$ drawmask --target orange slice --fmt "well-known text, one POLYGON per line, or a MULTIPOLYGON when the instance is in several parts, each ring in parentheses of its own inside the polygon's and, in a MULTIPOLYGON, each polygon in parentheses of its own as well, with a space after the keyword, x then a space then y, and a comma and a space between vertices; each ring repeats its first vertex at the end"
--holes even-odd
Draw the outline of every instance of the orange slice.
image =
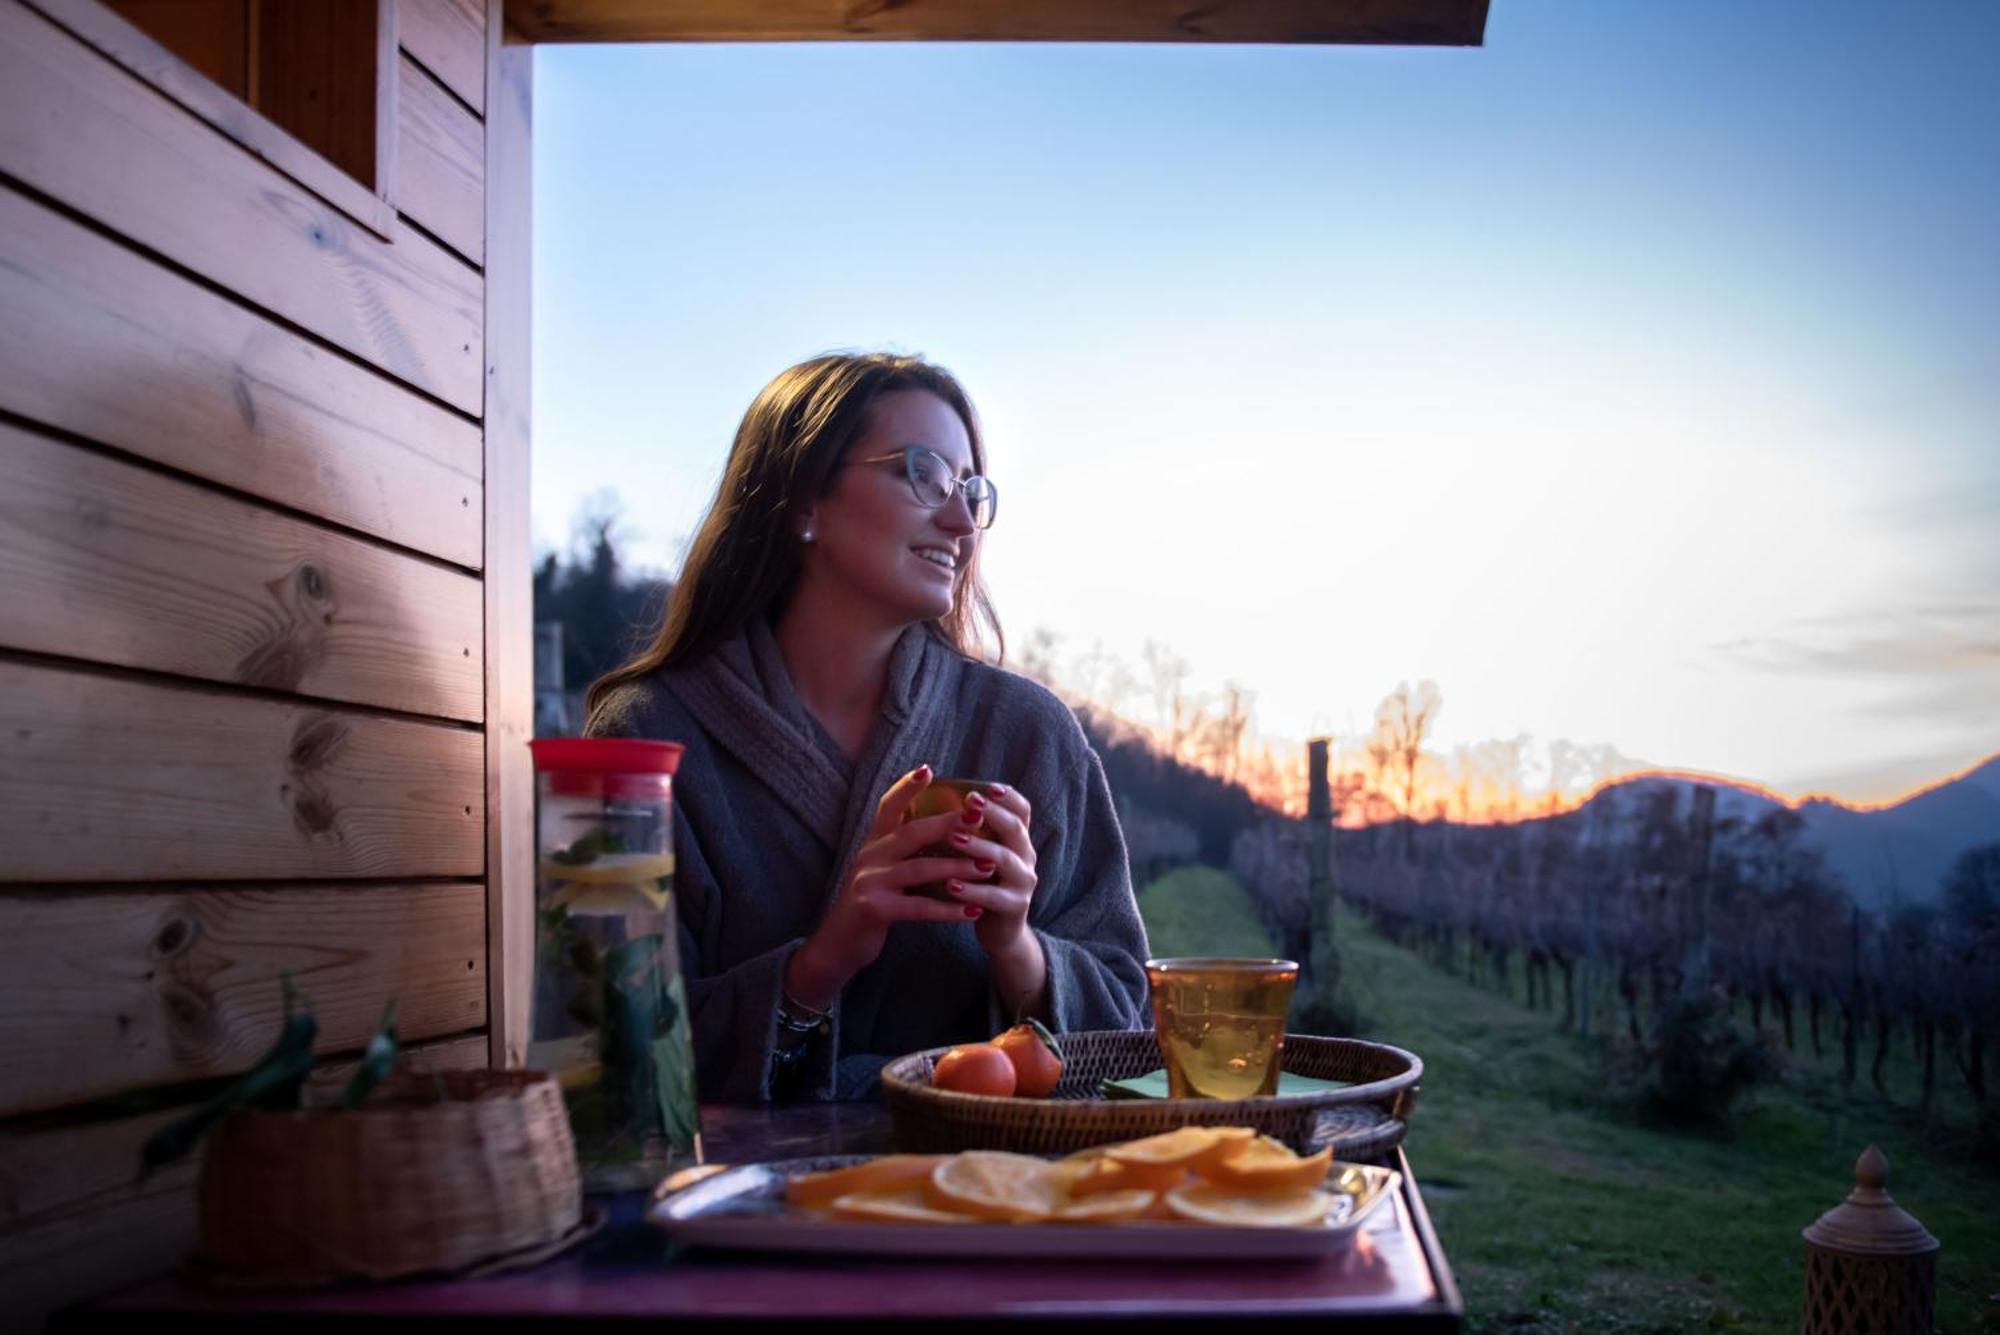
POLYGON ((1306 1158, 1300 1158, 1287 1147, 1280 1145, 1274 1150, 1261 1141, 1251 1143, 1242 1153, 1209 1167, 1204 1174, 1213 1184, 1231 1191, 1255 1193, 1304 1190, 1318 1187, 1326 1178, 1333 1160, 1330 1147, 1306 1158))
POLYGON ((1333 1195, 1317 1189, 1248 1193, 1234 1192, 1207 1182, 1179 1188, 1167 1195, 1167 1203, 1177 1216, 1198 1222, 1235 1227, 1300 1227, 1320 1224, 1334 1203, 1333 1195))
POLYGON ((826 1206, 841 1197, 859 1193, 884 1193, 904 1189, 919 1189, 944 1157, 937 1155, 889 1155, 845 1167, 791 1178, 786 1183, 785 1198, 791 1204, 812 1207, 826 1206))
POLYGON ((1174 1131, 1107 1148, 1106 1157, 1121 1164, 1156 1167, 1181 1167, 1199 1172, 1242 1151, 1257 1134, 1254 1128, 1187 1126, 1174 1131))
POLYGON ((986 1219, 1017 1221, 1047 1219, 1064 1200, 1061 1180, 1044 1160, 1000 1151, 964 1151, 938 1164, 931 1174, 925 1196, 932 1207, 986 1219))
POLYGON ((1130 1164, 1107 1158, 1099 1158, 1085 1168, 1083 1172, 1067 1184, 1071 1198, 1082 1198, 1104 1193, 1137 1190, 1157 1192, 1169 1190, 1182 1184, 1186 1176, 1186 1169, 1177 1165, 1130 1164))
POLYGON ((621 884, 634 883, 654 885, 662 878, 673 876, 675 869, 675 856, 671 853, 617 853, 604 855, 586 863, 567 865, 546 857, 540 864, 543 877, 552 881, 576 884, 621 884))
POLYGON ((1148 1212, 1158 1199, 1158 1193, 1148 1190, 1125 1190, 1099 1194, 1059 1207, 1050 1218, 1057 1222, 1090 1222, 1099 1223, 1122 1222, 1140 1218, 1148 1212))
POLYGON ((889 1193, 856 1193, 840 1196, 831 1202, 829 1208, 834 1217, 855 1220, 913 1223, 949 1223, 956 1224, 973 1222, 969 1216, 938 1210, 926 1204, 926 1194, 922 1186, 889 1193))

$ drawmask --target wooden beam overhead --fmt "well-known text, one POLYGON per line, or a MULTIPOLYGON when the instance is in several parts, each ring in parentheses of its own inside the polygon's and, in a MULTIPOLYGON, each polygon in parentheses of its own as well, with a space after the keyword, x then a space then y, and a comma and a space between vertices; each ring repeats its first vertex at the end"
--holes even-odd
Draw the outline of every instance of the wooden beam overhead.
POLYGON ((1482 43, 1489 0, 505 0, 506 21, 533 42, 752 41, 872 40, 1126 42, 1476 46, 1482 43))

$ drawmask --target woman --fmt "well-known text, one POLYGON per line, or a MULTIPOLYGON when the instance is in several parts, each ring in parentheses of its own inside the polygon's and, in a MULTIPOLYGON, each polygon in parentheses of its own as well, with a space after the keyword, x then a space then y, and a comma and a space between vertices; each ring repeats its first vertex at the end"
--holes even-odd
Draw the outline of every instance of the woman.
POLYGON ((686 744, 676 784, 680 950, 692 1007, 699 1087, 704 1098, 746 1102, 792 1093, 818 1098, 864 1097, 886 1059, 921 1047, 982 1038, 1028 1014, 1060 1030, 1143 1027, 1146 947, 1120 830, 1101 766, 1069 710, 1044 688, 975 657, 981 629, 999 631, 976 568, 981 533, 997 509, 971 404, 950 374, 916 357, 829 354, 786 370, 761 391, 741 422, 723 479, 650 647, 590 688, 588 735, 656 738, 686 744), (995 780, 967 812, 904 821, 912 801, 935 775, 995 780), (948 900, 909 892, 942 881, 948 900))

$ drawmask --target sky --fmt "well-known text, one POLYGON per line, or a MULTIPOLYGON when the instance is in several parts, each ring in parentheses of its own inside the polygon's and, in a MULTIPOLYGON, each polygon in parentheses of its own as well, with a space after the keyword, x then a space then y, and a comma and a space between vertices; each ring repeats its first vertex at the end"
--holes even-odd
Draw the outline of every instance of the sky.
POLYGON ((1060 676, 1095 648, 1142 672, 1148 640, 1187 660, 1194 689, 1248 688, 1265 736, 1355 735, 1399 680, 1439 683, 1438 749, 1529 733, 1788 790, 1881 801, 2000 749, 2000 3, 1494 0, 1483 49, 975 44, 819 44, 539 47, 535 61, 534 526, 543 550, 566 547, 578 511, 615 493, 631 558, 670 574, 712 496, 735 425, 760 386, 788 364, 836 347, 922 352, 964 380, 980 412, 1001 506, 982 561, 1013 647, 1048 631, 1060 676))

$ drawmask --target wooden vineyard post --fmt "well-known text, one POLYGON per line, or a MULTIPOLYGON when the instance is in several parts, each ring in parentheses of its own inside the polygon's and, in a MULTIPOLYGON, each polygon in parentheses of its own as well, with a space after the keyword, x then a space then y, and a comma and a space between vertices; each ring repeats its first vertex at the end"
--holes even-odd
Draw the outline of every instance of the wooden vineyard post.
POLYGON ((1332 818, 1328 764, 1328 738, 1316 738, 1308 741, 1309 786, 1308 791, 1309 862, 1308 885, 1310 928, 1307 958, 1299 961, 1304 973, 1330 994, 1338 976, 1338 958, 1334 919, 1335 888, 1331 855, 1331 824, 1332 818))

